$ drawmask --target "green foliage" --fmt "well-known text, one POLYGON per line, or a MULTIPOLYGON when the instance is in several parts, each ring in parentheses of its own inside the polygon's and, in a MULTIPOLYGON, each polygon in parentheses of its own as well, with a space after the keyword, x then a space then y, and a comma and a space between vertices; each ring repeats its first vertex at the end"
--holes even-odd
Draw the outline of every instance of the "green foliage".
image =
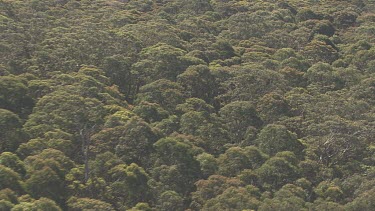
POLYGON ((0 210, 11 210, 14 206, 15 205, 11 203, 11 202, 3 200, 0 200, 0 210))
POLYGON ((229 28, 228 26, 228 31, 226 35, 230 38, 235 39, 244 40, 248 39, 252 37, 260 37, 271 31, 278 29, 282 27, 284 23, 276 17, 269 11, 260 10, 255 12, 249 13, 238 13, 228 18, 229 28))
POLYGON ((118 207, 131 207, 142 201, 148 200, 148 193, 150 188, 148 182, 149 177, 145 170, 134 163, 133 163, 128 166, 123 164, 120 164, 110 169, 108 173, 111 177, 110 193, 116 201, 112 202, 118 207), (121 199, 120 201, 117 199, 121 199))
POLYGON ((67 202, 67 204, 70 210, 94 210, 100 210, 111 211, 115 210, 111 205, 102 201, 93 199, 86 198, 82 198, 72 197, 67 202))
POLYGON ((203 63, 197 59, 194 61, 190 58, 185 56, 186 52, 181 49, 163 43, 158 44, 144 49, 140 53, 142 60, 134 64, 132 70, 133 74, 137 76, 137 78, 142 79, 141 84, 148 83, 152 82, 159 79, 175 80, 177 76, 185 70, 189 66, 196 64, 203 63))
POLYGON ((177 81, 185 88, 186 92, 189 97, 198 98, 202 99, 208 102, 212 102, 213 98, 217 95, 217 85, 214 77, 207 66, 203 65, 196 66, 191 66, 184 72, 177 76, 177 81))
POLYGON ((163 193, 162 193, 159 200, 158 201, 157 209, 163 211, 174 210, 178 211, 183 210, 183 198, 173 191, 167 191, 163 193))
POLYGON ((276 93, 271 93, 264 95, 259 101, 256 109, 259 113, 259 115, 263 121, 263 122, 267 123, 271 123, 276 121, 277 120, 289 115, 289 107, 284 97, 276 93))
POLYGON ((15 191, 20 192, 24 189, 23 188, 20 182, 21 182, 21 179, 18 173, 17 173, 10 168, 7 167, 3 165, 0 165, 0 189, 3 189, 8 188, 15 191))
POLYGON ((218 172, 223 175, 228 176, 235 176, 243 170, 246 169, 255 169, 261 166, 266 159, 266 156, 255 147, 251 146, 246 148, 235 147, 229 148, 225 153, 220 155, 218 158, 219 169, 218 172))
POLYGON ((161 107, 159 104, 153 103, 149 103, 145 101, 139 105, 134 108, 133 112, 146 121, 150 123, 151 122, 157 122, 167 118, 169 115, 169 113, 162 108, 161 107))
POLYGON ((66 193, 66 190, 64 186, 64 181, 49 167, 45 167, 41 169, 34 172, 33 173, 25 182, 26 189, 31 195, 31 196, 36 198, 43 197, 48 197, 60 203, 64 200, 64 195, 66 195, 61 193, 66 193))
POLYGON ((256 110, 250 101, 235 101, 221 108, 220 115, 225 119, 227 127, 229 128, 230 135, 232 139, 232 143, 241 143, 243 140, 247 129, 252 126, 256 127, 260 127, 262 123, 261 119, 260 119, 256 110))
POLYGON ((213 199, 208 200, 202 209, 207 210, 225 210, 229 209, 240 210, 248 209, 252 210, 257 208, 259 206, 259 202, 257 198, 252 195, 251 191, 248 190, 248 188, 236 188, 233 187, 226 189, 223 193, 213 199))
POLYGON ((0 81, 0 108, 9 110, 20 115, 24 116, 30 113, 34 103, 32 99, 28 95, 28 91, 27 82, 20 77, 13 76, 12 74, 8 76, 1 76, 0 81))
POLYGON ((25 166, 22 160, 14 154, 9 152, 2 152, 4 153, 0 154, 0 164, 4 166, 8 167, 22 176, 24 176, 26 172, 25 166))
POLYGON ((373 194, 374 192, 374 188, 373 188, 367 192, 365 192, 359 196, 354 200, 346 205, 346 208, 349 210, 371 210, 375 208, 374 199, 373 200, 374 195, 373 194))
POLYGON ((148 125, 148 124, 137 117, 133 117, 135 118, 130 119, 128 123, 124 126, 121 129, 122 136, 118 137, 119 139, 115 148, 116 155, 125 161, 129 163, 133 162, 138 163, 147 164, 147 158, 153 151, 153 144, 159 139, 159 134, 148 125))
POLYGON ((36 200, 32 202, 22 202, 19 204, 15 205, 12 209, 13 210, 20 211, 24 211, 28 210, 33 211, 43 210, 60 211, 62 210, 55 202, 50 199, 46 198, 41 198, 38 200, 36 200))
POLYGON ((280 189, 276 192, 274 198, 270 199, 265 199, 264 201, 259 208, 259 210, 264 210, 262 211, 271 210, 307 210, 306 206, 305 205, 305 196, 306 194, 302 188, 289 184, 287 184, 280 189))
POLYGON ((136 206, 128 210, 133 211, 152 211, 152 210, 148 204, 146 203, 138 203, 136 206))
POLYGON ((212 175, 206 180, 200 180, 195 183, 196 187, 196 191, 192 193, 192 197, 193 201, 191 205, 193 207, 197 209, 202 209, 202 207, 206 202, 207 201, 220 195, 227 189, 231 187, 240 187, 242 184, 240 180, 234 178, 230 178, 218 175, 212 175))
POLYGON ((279 152, 286 151, 292 151, 297 155, 302 156, 304 147, 302 143, 297 139, 296 135, 287 130, 286 126, 281 125, 277 125, 269 124, 260 131, 256 140, 260 150, 270 155, 274 155, 279 152))
POLYGON ((208 113, 212 113, 214 111, 214 107, 208 104, 203 100, 198 98, 190 98, 186 99, 185 103, 177 105, 176 109, 179 111, 183 112, 181 113, 186 113, 194 111, 198 112, 202 112, 206 114, 208 113))
POLYGON ((256 171, 260 179, 264 184, 265 188, 272 188, 277 189, 288 183, 292 182, 299 177, 299 170, 296 164, 297 159, 293 153, 289 152, 284 152, 288 154, 277 153, 275 157, 273 157, 268 160, 259 168, 256 171), (288 157, 283 156, 287 155, 288 157))
POLYGON ((286 88, 286 82, 282 75, 276 72, 269 70, 255 70, 247 68, 239 70, 235 73, 235 76, 225 83, 227 91, 228 92, 221 97, 225 98, 229 98, 232 102, 237 100, 240 101, 252 101, 257 100, 265 94, 272 92, 283 92, 286 88))
POLYGON ((264 0, 251 1, 239 0, 81 0, 0 0, 0 210, 249 210, 373 210, 375 150, 374 144, 375 30, 375 3, 367 0, 333 1, 304 0, 300 1, 264 0))
POLYGON ((20 118, 14 113, 8 110, 4 109, 0 109, 0 151, 5 152, 5 151, 14 152, 17 148, 24 138, 24 134, 23 134, 21 129, 22 127, 22 123, 20 118))
POLYGON ((102 121, 104 112, 103 105, 101 102, 96 99, 90 98, 85 98, 78 95, 70 93, 66 91, 57 91, 45 96, 39 100, 35 108, 35 112, 30 117, 25 126, 28 132, 34 137, 42 136, 45 133, 53 129, 61 129, 66 132, 74 134, 74 133, 78 133, 83 129, 92 127, 102 121))
POLYGON ((178 165, 182 169, 189 172, 193 174, 200 174, 198 169, 199 164, 198 163, 193 156, 193 152, 191 146, 175 138, 168 137, 168 138, 161 139, 157 142, 154 145, 157 152, 160 156, 160 162, 167 165, 178 165))
MULTIPOLYGON (((208 152, 215 154, 222 153, 225 147, 224 145, 229 143, 228 132, 225 127, 222 123, 221 118, 214 114, 210 115, 205 111, 197 112, 199 111, 190 111, 185 113, 181 116, 180 123, 180 130, 182 133, 197 136, 205 140, 206 141, 197 145, 203 148, 208 152)), ((204 109, 204 107, 198 109, 204 109)), ((181 107, 185 105, 181 105, 180 109, 181 107)))
POLYGON ((154 83, 150 83, 140 88, 139 93, 137 97, 137 102, 146 101, 153 103, 157 103, 162 106, 165 110, 169 111, 173 111, 175 109, 176 105, 180 104, 183 100, 183 88, 178 84, 168 80, 163 79, 155 81, 154 83))
MULTIPOLYGON (((0 192, 0 200, 9 202, 12 204, 16 204, 20 202, 19 201, 16 193, 12 190, 8 188, 4 189, 3 188, 0 192)), ((5 206, 10 205, 7 203, 5 203, 5 206)))
POLYGON ((196 157, 197 161, 200 163, 200 167, 203 175, 204 175, 207 177, 210 175, 212 175, 217 171, 218 167, 217 162, 214 156, 210 154, 206 153, 202 153, 196 157))

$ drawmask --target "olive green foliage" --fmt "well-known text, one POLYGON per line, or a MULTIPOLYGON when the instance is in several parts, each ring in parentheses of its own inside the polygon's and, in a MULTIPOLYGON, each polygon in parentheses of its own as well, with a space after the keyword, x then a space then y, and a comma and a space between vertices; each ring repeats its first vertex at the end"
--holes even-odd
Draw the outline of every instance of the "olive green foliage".
POLYGON ((375 141, 375 2, 371 0, 256 0, 0 0, 0 210, 52 210, 101 210, 164 211, 203 210, 281 210, 375 210, 375 141))

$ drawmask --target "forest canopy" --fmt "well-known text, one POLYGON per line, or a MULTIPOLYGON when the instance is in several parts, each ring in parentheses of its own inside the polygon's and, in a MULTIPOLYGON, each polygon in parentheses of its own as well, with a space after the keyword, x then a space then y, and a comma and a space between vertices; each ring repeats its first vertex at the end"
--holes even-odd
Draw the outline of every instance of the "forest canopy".
POLYGON ((371 0, 301 0, 23 0, 0 0, 0 211, 116 210, 146 211, 247 210, 271 211, 276 210, 375 210, 375 2, 371 0))

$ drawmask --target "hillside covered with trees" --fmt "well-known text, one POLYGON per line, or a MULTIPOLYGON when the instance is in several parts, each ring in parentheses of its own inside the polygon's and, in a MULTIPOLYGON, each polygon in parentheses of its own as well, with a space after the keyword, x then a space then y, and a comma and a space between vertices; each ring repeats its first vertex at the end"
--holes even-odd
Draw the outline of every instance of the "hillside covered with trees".
POLYGON ((119 0, 0 0, 0 211, 32 211, 87 210, 110 211, 114 210, 149 211, 247 210, 272 211, 326 210, 371 211, 375 208, 375 0, 119 0))

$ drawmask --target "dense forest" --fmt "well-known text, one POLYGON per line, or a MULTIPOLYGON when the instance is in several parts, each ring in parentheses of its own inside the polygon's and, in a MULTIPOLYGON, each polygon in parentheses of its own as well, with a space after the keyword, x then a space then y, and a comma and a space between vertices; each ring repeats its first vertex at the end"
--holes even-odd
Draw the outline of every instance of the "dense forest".
POLYGON ((326 210, 375 211, 375 0, 13 0, 0 0, 0 211, 23 211, 96 210, 167 211, 200 210, 319 211, 326 210))

